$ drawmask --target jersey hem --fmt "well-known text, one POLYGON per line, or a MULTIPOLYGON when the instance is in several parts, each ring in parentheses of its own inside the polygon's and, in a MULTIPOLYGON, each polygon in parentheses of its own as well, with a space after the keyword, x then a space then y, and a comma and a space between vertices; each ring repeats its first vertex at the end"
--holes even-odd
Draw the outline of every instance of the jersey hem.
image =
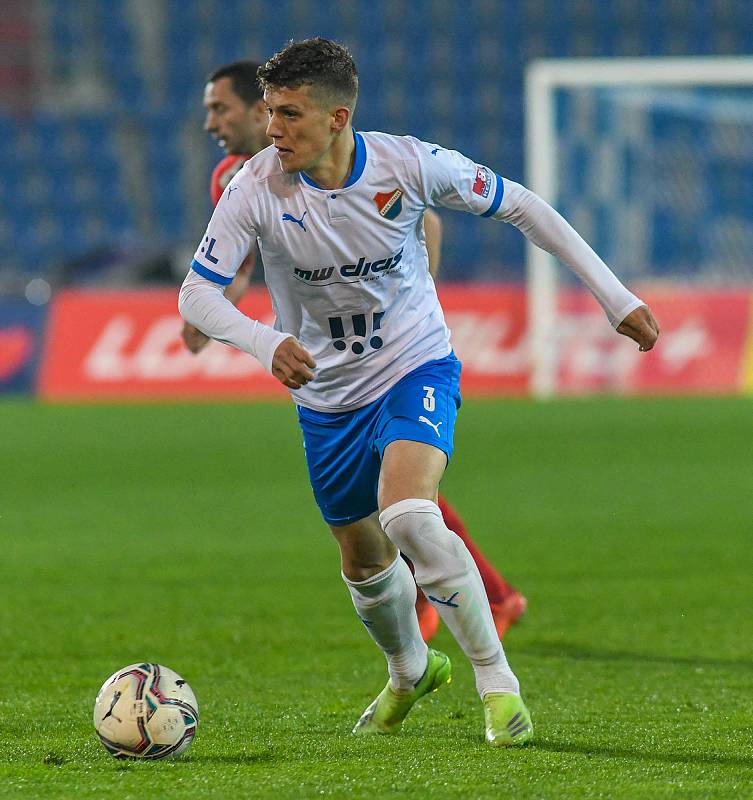
POLYGON ((295 390, 291 390, 290 394, 296 405, 322 413, 341 413, 355 411, 376 401, 406 375, 416 369, 433 360, 444 358, 453 352, 451 344, 447 343, 444 352, 430 352, 422 355, 415 363, 411 362, 398 372, 391 376, 388 382, 382 386, 374 393, 370 393, 360 400, 352 404, 338 406, 328 405, 324 406, 311 403, 301 399, 295 394, 295 390))

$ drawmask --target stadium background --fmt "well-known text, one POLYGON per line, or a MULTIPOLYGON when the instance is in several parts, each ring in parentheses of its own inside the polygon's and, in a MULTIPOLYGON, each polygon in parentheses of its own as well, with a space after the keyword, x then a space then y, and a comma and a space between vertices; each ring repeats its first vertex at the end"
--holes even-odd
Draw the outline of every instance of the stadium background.
MULTIPOLYGON (((753 694, 753 512, 750 462, 753 410, 749 397, 563 398, 542 404, 506 396, 527 392, 523 239, 507 226, 443 212, 447 312, 475 390, 505 397, 476 399, 466 385, 454 459, 442 487, 486 555, 528 597, 529 611, 504 642, 535 719, 536 744, 517 753, 486 748, 472 670, 444 627, 435 642, 454 659, 453 685, 421 703, 400 737, 365 742, 349 736, 353 722, 384 682, 384 666, 356 616, 338 574, 337 555, 312 498, 291 402, 167 402, 181 393, 246 397, 267 386, 253 360, 219 344, 192 358, 177 339, 176 286, 209 214, 208 175, 220 152, 201 131, 201 91, 207 70, 239 55, 263 58, 291 36, 335 35, 354 48, 364 84, 358 126, 410 132, 457 147, 524 181, 523 75, 527 64, 539 57, 746 55, 753 50, 751 6, 747 0, 446 2, 212 2, 3 0, 0 16, 0 388, 21 398, 0 394, 0 798, 343 798, 609 798, 630 800, 751 798, 753 694), (181 672, 196 692, 202 715, 198 738, 180 762, 133 764, 112 761, 92 733, 91 709, 98 686, 115 669, 145 658, 181 672), (34 402, 34 393, 45 398, 165 398, 165 402, 34 402)), ((674 282, 660 275, 668 261, 652 261, 651 299, 663 328, 659 348, 645 355, 613 333, 592 298, 568 293, 568 324, 559 329, 567 369, 560 378, 563 392, 750 393, 750 262, 741 257, 733 273, 701 283, 684 248, 674 282)), ((738 253, 747 254, 753 135, 737 141, 738 253)), ((672 126, 662 142, 683 187, 691 135, 672 126)), ((263 288, 248 298, 250 312, 266 314, 263 288)), ((589 228, 587 209, 574 208, 578 228, 589 228)), ((577 162, 590 148, 580 141, 577 162)))
MULTIPOLYGON (((336 38, 351 47, 360 69, 361 98, 356 117, 357 127, 413 134, 460 150, 524 183, 524 71, 533 59, 555 57, 744 55, 752 53, 750 4, 742 0, 663 2, 513 1, 328 3, 300 0, 274 3, 200 0, 23 2, 7 0, 0 31, 0 387, 13 392, 39 392, 50 398, 274 393, 277 388, 252 366, 213 347, 191 362, 176 345, 177 320, 169 324, 174 294, 166 289, 145 295, 113 294, 113 288, 176 285, 210 214, 207 176, 222 153, 202 130, 201 91, 207 74, 215 65, 243 57, 264 59, 287 40, 316 34, 336 38), (165 355, 151 361, 142 354, 150 348, 165 355)), ((717 280, 713 293, 685 294, 647 289, 664 327, 664 351, 636 364, 627 342, 612 342, 594 304, 574 296, 565 305, 588 314, 589 347, 564 335, 561 391, 734 392, 751 388, 749 344, 751 268, 746 256, 735 264, 734 281, 717 280)), ((525 393, 528 385, 525 345, 524 238, 509 226, 481 222, 466 215, 444 213, 443 280, 464 285, 443 290, 458 349, 467 362, 465 390, 489 393, 525 393), (490 299, 488 281, 506 288, 490 299)), ((736 170, 738 215, 753 217, 750 160, 736 170)), ((653 254, 649 277, 661 280, 664 269, 676 270, 677 250, 658 247, 653 254)), ((248 309, 263 316, 269 313, 263 290, 250 298, 248 309)), ((601 252, 600 239, 576 206, 572 214, 601 252)), ((753 232, 745 226, 733 232, 746 255, 753 232)), ((690 248, 685 249, 688 285, 695 282, 690 248)))

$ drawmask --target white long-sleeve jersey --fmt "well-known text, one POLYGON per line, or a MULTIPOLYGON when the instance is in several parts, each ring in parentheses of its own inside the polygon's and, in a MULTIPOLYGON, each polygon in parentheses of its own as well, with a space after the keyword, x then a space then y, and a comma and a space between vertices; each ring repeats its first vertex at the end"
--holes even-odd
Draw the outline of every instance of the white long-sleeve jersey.
POLYGON ((407 373, 429 360, 446 356, 451 350, 450 337, 429 271, 422 221, 427 206, 441 206, 513 223, 535 244, 554 254, 582 278, 615 326, 643 302, 626 289, 586 243, 557 212, 534 193, 453 151, 409 137, 372 132, 355 134, 354 168, 345 187, 334 190, 321 189, 303 173, 285 174, 272 146, 250 159, 221 195, 179 295, 182 317, 208 335, 255 355, 269 371, 275 349, 287 336, 295 335, 316 360, 315 379, 292 394, 298 404, 322 411, 336 412, 356 409, 375 400, 407 373), (257 240, 277 322, 273 329, 243 315, 221 293, 257 240))

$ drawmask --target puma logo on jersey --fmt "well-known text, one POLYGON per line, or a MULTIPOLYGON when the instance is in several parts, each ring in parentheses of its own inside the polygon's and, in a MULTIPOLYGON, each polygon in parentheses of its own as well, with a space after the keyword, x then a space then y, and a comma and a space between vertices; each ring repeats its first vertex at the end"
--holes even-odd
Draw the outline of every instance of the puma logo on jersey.
POLYGON ((300 219, 296 218, 291 214, 287 212, 282 214, 282 221, 291 221, 298 225, 302 228, 305 233, 307 230, 303 222, 303 220, 307 213, 306 209, 300 219))
POLYGON ((441 421, 435 424, 430 421, 429 419, 422 415, 418 419, 419 422, 425 423, 434 429, 438 437, 438 438, 442 438, 439 432, 439 427, 442 423, 441 421))

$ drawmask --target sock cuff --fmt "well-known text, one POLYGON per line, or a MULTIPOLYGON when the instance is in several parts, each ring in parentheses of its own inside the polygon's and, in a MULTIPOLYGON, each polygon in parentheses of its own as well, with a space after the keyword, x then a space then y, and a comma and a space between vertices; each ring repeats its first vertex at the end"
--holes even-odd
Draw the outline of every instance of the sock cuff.
POLYGON ((442 518, 441 510, 437 504, 429 500, 428 499, 407 499, 399 501, 385 508, 379 515, 379 521, 382 529, 386 531, 387 526, 399 516, 409 513, 430 513, 442 518))
POLYGON ((357 590, 372 587, 390 577, 398 567, 399 563, 402 559, 401 555, 398 553, 396 560, 384 570, 370 577, 363 581, 351 581, 341 570, 341 575, 344 582, 349 586, 357 590))

